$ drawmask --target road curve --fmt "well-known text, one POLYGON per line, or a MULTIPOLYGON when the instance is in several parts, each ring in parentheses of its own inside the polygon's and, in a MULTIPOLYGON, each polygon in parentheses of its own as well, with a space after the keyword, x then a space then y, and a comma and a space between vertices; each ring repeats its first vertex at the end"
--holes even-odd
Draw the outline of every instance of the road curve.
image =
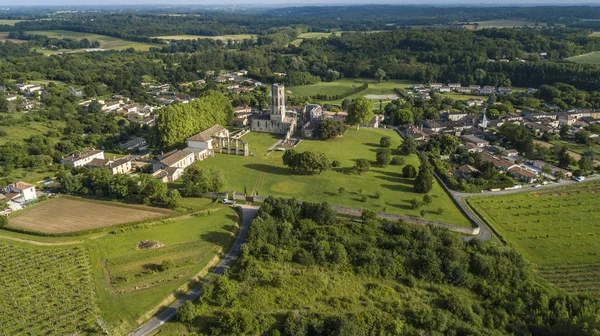
MULTIPOLYGON (((135 330, 128 335, 133 336, 145 336, 150 334, 166 322, 174 317, 177 309, 186 301, 198 299, 201 294, 201 286, 208 280, 204 280, 202 283, 189 291, 182 297, 178 299, 165 309, 158 313, 135 330)), ((232 246, 220 263, 212 270, 212 274, 224 275, 225 270, 233 264, 239 255, 241 248, 246 238, 248 229, 252 220, 258 213, 259 207, 241 205, 242 209, 242 225, 236 238, 232 246)))

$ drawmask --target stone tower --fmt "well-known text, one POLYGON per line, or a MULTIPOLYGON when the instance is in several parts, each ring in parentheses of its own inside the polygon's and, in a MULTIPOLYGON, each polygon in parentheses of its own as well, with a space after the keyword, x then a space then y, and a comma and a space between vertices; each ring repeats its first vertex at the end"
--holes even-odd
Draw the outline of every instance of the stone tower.
POLYGON ((271 88, 272 108, 270 118, 273 121, 283 121, 285 117, 285 88, 284 84, 274 83, 271 88))

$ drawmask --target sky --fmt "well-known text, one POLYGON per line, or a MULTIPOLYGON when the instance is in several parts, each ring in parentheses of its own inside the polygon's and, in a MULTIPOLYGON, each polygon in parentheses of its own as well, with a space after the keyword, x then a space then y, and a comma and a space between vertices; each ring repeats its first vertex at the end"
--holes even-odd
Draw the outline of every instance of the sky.
POLYGON ((262 4, 269 6, 319 5, 324 4, 344 5, 345 4, 372 4, 376 3, 387 4, 417 4, 424 5, 428 4, 451 5, 481 5, 485 6, 531 5, 549 4, 562 5, 591 4, 600 5, 600 0, 375 0, 371 1, 367 0, 219 0, 109 0, 22 0, 18 1, 12 0, 0 0, 0 6, 7 7, 18 5, 39 5, 43 6, 66 5, 132 5, 153 4, 176 5, 180 4, 185 5, 245 5, 254 6, 262 4))

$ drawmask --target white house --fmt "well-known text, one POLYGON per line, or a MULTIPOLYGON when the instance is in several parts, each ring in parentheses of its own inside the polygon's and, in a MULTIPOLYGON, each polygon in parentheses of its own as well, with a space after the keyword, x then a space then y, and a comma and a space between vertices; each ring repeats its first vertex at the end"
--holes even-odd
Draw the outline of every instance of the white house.
POLYGON ((7 194, 8 196, 6 198, 19 203, 24 203, 33 200, 37 198, 36 189, 34 185, 24 182, 20 181, 12 184, 9 184, 6 188, 7 194))
POLYGON ((104 159, 104 151, 102 150, 89 149, 81 152, 75 153, 63 158, 61 161, 61 163, 75 167, 81 167, 86 165, 95 159, 104 159))
POLYGON ((119 174, 125 174, 130 172, 132 168, 131 159, 129 158, 124 158, 117 160, 100 159, 96 158, 85 166, 91 169, 98 169, 105 168, 109 170, 112 175, 119 174))
POLYGON ((189 153, 179 150, 175 150, 162 155, 160 158, 160 161, 153 164, 153 171, 156 172, 160 170, 163 170, 169 167, 176 168, 180 168, 184 169, 190 165, 195 161, 195 157, 194 153, 189 153))
POLYGON ((111 102, 107 102, 104 106, 101 107, 102 111, 107 112, 115 111, 119 109, 121 102, 119 101, 109 101, 111 102))

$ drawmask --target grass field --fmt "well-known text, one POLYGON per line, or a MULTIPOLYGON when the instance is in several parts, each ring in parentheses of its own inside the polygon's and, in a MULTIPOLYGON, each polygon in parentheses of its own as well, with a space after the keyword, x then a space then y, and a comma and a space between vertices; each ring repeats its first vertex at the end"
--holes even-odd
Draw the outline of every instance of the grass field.
POLYGON ((112 205, 106 202, 91 202, 79 199, 63 198, 55 198, 20 212, 9 220, 9 227, 45 233, 61 233, 83 231, 164 216, 172 212, 166 210, 148 207, 137 206, 112 205))
MULTIPOLYGON (((365 82, 369 84, 369 88, 362 92, 349 96, 348 99, 352 99, 360 96, 377 95, 391 95, 395 94, 394 88, 407 88, 416 82, 408 80, 393 80, 385 81, 380 83, 372 79, 342 79, 332 82, 321 82, 316 84, 301 86, 290 87, 286 89, 294 95, 309 96, 318 94, 333 95, 341 94, 348 91, 354 87, 358 87, 365 82)), ((320 103, 341 104, 342 100, 335 100, 331 101, 323 101, 320 103)), ((374 99, 374 102, 378 102, 380 99, 374 99)))
MULTIPOLYGON (((401 138, 393 131, 369 129, 362 129, 358 131, 351 129, 341 138, 325 141, 306 140, 295 148, 299 151, 312 151, 325 153, 330 160, 340 160, 341 167, 338 171, 332 170, 312 176, 291 175, 282 163, 283 152, 271 152, 267 154, 267 148, 280 138, 279 136, 257 133, 250 133, 244 137, 255 156, 244 157, 222 154, 217 154, 215 158, 208 159, 196 164, 203 167, 215 167, 222 171, 227 182, 224 189, 242 192, 246 188, 248 194, 257 189, 259 195, 267 196, 294 197, 300 200, 321 202, 326 201, 332 204, 364 208, 420 217, 420 210, 410 209, 409 201, 416 197, 422 198, 424 196, 413 192, 413 180, 401 177, 402 166, 390 166, 383 168, 373 166, 370 171, 361 175, 350 173, 356 159, 365 158, 374 161, 376 152, 379 148, 379 141, 382 136, 390 136, 393 141, 391 148, 395 149, 401 143, 401 138), (343 186, 347 191, 340 195, 337 190, 343 186)), ((422 208, 426 211, 425 219, 440 221, 470 227, 470 223, 465 219, 440 186, 436 183, 430 194, 434 201, 422 208), (442 215, 433 213, 440 208, 445 209, 442 215)), ((416 155, 405 157, 407 164, 419 165, 416 155)))
MULTIPOLYGON (((574 143, 561 140, 552 140, 549 144, 556 146, 562 146, 566 147, 570 155, 577 160, 581 159, 581 154, 582 154, 588 151, 593 151, 595 154, 595 158, 600 157, 600 145, 596 144, 589 146, 574 143)), ((594 162, 595 165, 599 165, 600 161, 597 159, 595 159, 594 162)), ((540 141, 535 141, 535 143, 543 143, 540 141)))
POLYGON ((13 26, 17 23, 24 21, 25 20, 16 20, 4 19, 0 19, 0 25, 6 25, 13 26))
POLYGON ((574 63, 585 64, 600 64, 600 52, 594 52, 586 54, 585 54, 568 58, 566 60, 574 63))
POLYGON ((0 32, 0 43, 6 41, 10 41, 16 43, 23 43, 27 41, 22 40, 12 39, 8 38, 8 33, 6 32, 0 32))
POLYGON ((547 280, 572 293, 590 293, 600 297, 600 214, 598 210, 597 199, 600 192, 600 181, 593 181, 570 186, 539 191, 500 196, 470 198, 467 203, 477 211, 484 220, 493 227, 498 234, 531 262, 547 280))
MULTIPOLYGON (((100 42, 100 49, 117 50, 123 50, 132 48, 138 51, 146 51, 153 47, 160 47, 160 45, 129 41, 118 38, 103 35, 61 30, 52 30, 50 31, 29 31, 30 34, 42 35, 54 38, 70 38, 78 40, 86 38, 90 41, 94 41, 96 40, 100 42)), ((37 50, 46 54, 53 54, 63 52, 83 51, 83 49, 76 50, 67 49, 63 50, 37 50)))
POLYGON ((256 39, 258 35, 252 34, 238 34, 236 35, 224 35, 218 36, 196 35, 179 35, 159 36, 153 37, 165 40, 186 40, 207 39, 212 39, 226 41, 230 40, 237 41, 241 41, 247 39, 256 39))
MULTIPOLYGON (((53 334, 45 329, 52 324, 70 329, 57 329, 57 335, 74 334, 88 327, 88 320, 94 325, 99 317, 111 334, 126 334, 135 328, 140 321, 150 316, 171 295, 186 288, 190 280, 198 275, 223 250, 227 250, 232 243, 238 220, 236 212, 230 208, 215 204, 211 200, 190 198, 182 200, 182 206, 196 213, 163 220, 159 218, 155 221, 110 231, 97 232, 75 237, 40 237, 0 230, 0 269, 4 273, 3 301, 0 305, 0 331, 4 334, 19 334, 18 329, 4 329, 5 323, 13 328, 22 328, 33 321, 21 334, 53 334), (47 303, 53 300, 60 300, 60 305, 54 307, 56 314, 51 310, 45 311, 47 303), (9 299, 7 290, 19 290, 17 297, 9 299), (139 246, 144 241, 153 242, 152 246, 139 246), (87 310, 78 309, 82 299, 87 310), (32 252, 21 252, 21 247, 26 248, 32 252), (63 263, 62 255, 70 256, 63 263), (55 284, 60 276, 60 285, 55 284), (5 260, 6 256, 11 256, 11 260, 5 260), (19 279, 12 279, 12 273, 19 279), (86 300, 79 298, 88 295, 86 300), (168 267, 163 268, 166 260, 168 267)), ((127 208, 112 207, 111 211, 127 208)))
POLYGON ((0 286, 0 333, 4 335, 57 335, 78 334, 94 325, 99 316, 98 301, 94 288, 88 250, 81 246, 66 248, 35 247, 0 239, 0 270, 2 274, 2 286, 0 286))
MULTIPOLYGON (((477 26, 477 29, 494 28, 506 28, 521 27, 528 26, 532 27, 535 26, 535 22, 528 21, 524 20, 510 20, 493 20, 476 22, 477 26)), ((544 23, 539 25, 545 25, 544 23)))

